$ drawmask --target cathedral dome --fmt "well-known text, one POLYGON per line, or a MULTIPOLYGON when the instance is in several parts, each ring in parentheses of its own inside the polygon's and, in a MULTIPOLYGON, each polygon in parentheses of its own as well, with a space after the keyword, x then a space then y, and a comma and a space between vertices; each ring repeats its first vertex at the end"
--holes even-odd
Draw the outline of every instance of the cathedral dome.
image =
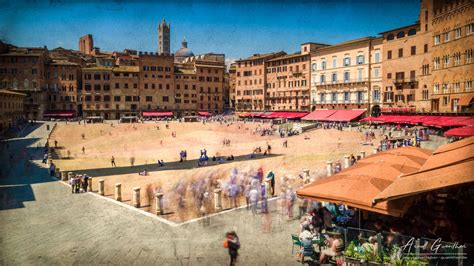
POLYGON ((190 57, 194 56, 194 54, 187 46, 187 41, 184 39, 182 43, 182 47, 178 50, 176 51, 175 56, 181 58, 190 57))

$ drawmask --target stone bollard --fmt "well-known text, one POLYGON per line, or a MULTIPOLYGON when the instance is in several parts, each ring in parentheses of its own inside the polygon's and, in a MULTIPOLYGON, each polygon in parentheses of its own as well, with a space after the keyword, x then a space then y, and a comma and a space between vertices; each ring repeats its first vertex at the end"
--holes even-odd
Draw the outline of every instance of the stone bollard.
POLYGON ((361 159, 365 158, 365 156, 366 152, 364 151, 362 151, 360 152, 361 156, 360 154, 361 158, 361 159))
POLYGON ((68 179, 67 172, 63 171, 59 172, 61 173, 61 180, 64 181, 68 181, 68 180, 67 177, 68 179))
POLYGON ((163 193, 161 193, 159 192, 155 194, 155 199, 156 215, 162 215, 164 214, 163 205, 163 193))
POLYGON ((104 184, 105 180, 104 179, 100 179, 99 182, 99 195, 104 196, 105 194, 105 188, 104 184))
POLYGON ((333 163, 332 161, 328 161, 326 162, 327 166, 327 176, 332 176, 333 174, 333 163))
POLYGON ((373 150, 373 154, 377 154, 378 152, 378 148, 374 147, 373 150))
POLYGON ((345 155, 344 158, 344 168, 349 168, 350 166, 350 157, 349 155, 345 155))
POLYGON ((140 189, 142 188, 138 187, 134 187, 133 190, 133 206, 137 208, 140 208, 140 189))
POLYGON ((88 180, 88 191, 91 192, 92 192, 92 183, 93 185, 92 181, 92 177, 89 177, 88 180))
POLYGON ((115 186, 115 200, 120 201, 122 200, 121 193, 121 183, 116 183, 115 186))
POLYGON ((221 211, 222 209, 222 196, 221 194, 222 190, 220 189, 214 189, 214 193, 215 209, 217 211, 221 211))
POLYGON ((72 179, 73 177, 73 173, 71 172, 69 172, 67 173, 68 181, 72 179))

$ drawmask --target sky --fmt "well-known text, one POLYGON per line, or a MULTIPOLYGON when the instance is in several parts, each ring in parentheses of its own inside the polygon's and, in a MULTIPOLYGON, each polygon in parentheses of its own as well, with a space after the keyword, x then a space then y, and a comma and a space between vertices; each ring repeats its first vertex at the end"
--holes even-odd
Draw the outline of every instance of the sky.
POLYGON ((78 39, 85 34, 93 34, 94 45, 104 51, 121 51, 126 48, 142 51, 157 51, 157 25, 163 19, 171 23, 171 49, 173 53, 180 48, 182 39, 186 38, 189 47, 196 55, 209 52, 224 53, 229 61, 247 57, 253 54, 277 51, 298 52, 300 43, 313 42, 333 44, 368 36, 376 36, 380 32, 414 23, 418 18, 420 0, 328 0, 313 1, 305 0, 287 1, 283 0, 271 1, 261 1, 251 0, 239 1, 221 0, 193 1, 185 0, 152 2, 140 1, 96 1, 38 0, 16 1, 0 0, 0 40, 17 46, 40 47, 45 45, 50 49, 61 47, 78 50, 78 39))

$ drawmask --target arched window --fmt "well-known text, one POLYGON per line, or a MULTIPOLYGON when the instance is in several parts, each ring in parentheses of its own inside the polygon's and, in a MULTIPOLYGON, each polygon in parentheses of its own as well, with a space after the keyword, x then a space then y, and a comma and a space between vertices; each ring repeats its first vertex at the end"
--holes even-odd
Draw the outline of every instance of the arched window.
POLYGON ((394 35, 393 34, 389 34, 388 36, 387 34, 387 40, 389 41, 394 39, 394 35))
POLYGON ((410 29, 408 32, 408 36, 416 35, 416 29, 410 29))
POLYGON ((29 89, 29 81, 30 80, 26 79, 24 81, 24 89, 29 89))
POLYGON ((326 62, 324 59, 321 63, 321 67, 323 70, 326 69, 326 62))
POLYGON ((403 38, 405 35, 406 34, 402 31, 397 34, 397 38, 403 38))
POLYGON ((317 69, 317 63, 316 62, 312 64, 312 71, 316 71, 317 69))

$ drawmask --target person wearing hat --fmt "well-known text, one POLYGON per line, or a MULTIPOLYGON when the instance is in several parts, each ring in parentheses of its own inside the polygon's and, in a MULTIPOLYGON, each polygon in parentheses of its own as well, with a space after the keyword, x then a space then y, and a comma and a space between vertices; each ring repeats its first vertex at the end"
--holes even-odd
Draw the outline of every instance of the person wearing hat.
POLYGON ((325 241, 328 247, 322 250, 321 251, 320 258, 319 260, 321 264, 325 262, 325 260, 329 257, 333 257, 341 255, 343 250, 344 250, 344 246, 343 242, 341 238, 341 233, 340 233, 336 231, 330 231, 326 233, 329 235, 329 238, 325 241))

